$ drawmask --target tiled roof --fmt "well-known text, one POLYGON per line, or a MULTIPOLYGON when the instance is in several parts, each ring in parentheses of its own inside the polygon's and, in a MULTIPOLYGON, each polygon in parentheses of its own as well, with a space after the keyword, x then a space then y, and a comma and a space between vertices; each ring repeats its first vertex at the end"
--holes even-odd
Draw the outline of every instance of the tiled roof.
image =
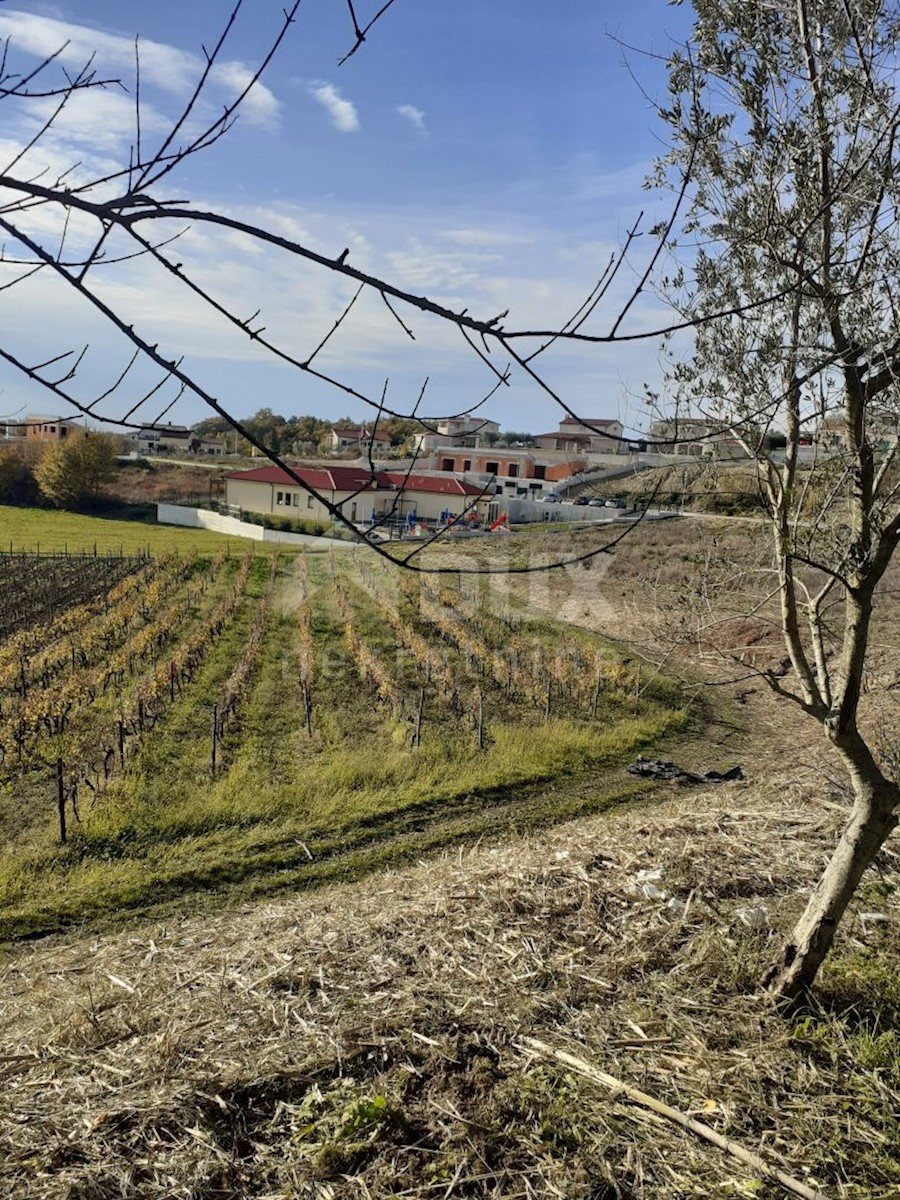
POLYGON ((390 435, 382 431, 373 431, 358 427, 335 427, 332 432, 336 435, 359 440, 371 440, 385 442, 390 442, 390 435))
POLYGON ((397 488, 403 488, 407 491, 414 491, 474 497, 480 495, 483 489, 458 479, 454 475, 436 476, 413 473, 407 477, 405 472, 382 472, 378 474, 397 488))
MULTIPOLYGON (((326 468, 297 468, 296 473, 303 482, 318 491, 354 491, 372 486, 373 480, 378 488, 473 497, 480 495, 482 490, 451 475, 436 476, 413 473, 377 471, 374 475, 364 468, 335 466, 326 468)), ((230 473, 227 478, 237 481, 256 482, 295 487, 297 482, 282 468, 269 466, 250 470, 230 473)))
POLYGON ((619 423, 612 419, 600 419, 581 417, 573 418, 569 416, 560 421, 560 426, 567 425, 573 425, 597 427, 602 428, 619 423))
MULTIPOLYGON (((335 466, 326 468, 297 468, 295 472, 304 482, 317 490, 351 491, 364 487, 371 482, 371 472, 364 468, 348 466, 335 466)), ((282 467, 268 466, 244 471, 229 473, 228 478, 240 481, 269 483, 284 486, 296 486, 296 482, 282 467)))

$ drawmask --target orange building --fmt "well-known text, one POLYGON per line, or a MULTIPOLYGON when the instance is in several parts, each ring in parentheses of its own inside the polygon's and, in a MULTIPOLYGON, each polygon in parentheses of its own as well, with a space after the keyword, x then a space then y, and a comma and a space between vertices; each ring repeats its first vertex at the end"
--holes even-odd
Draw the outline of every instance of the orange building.
POLYGON ((26 436, 30 439, 45 441, 60 441, 75 432, 82 432, 82 427, 75 422, 58 416, 48 416, 33 414, 29 414, 25 419, 26 436))
POLYGON ((461 475, 472 475, 486 479, 495 475, 499 481, 514 484, 517 480, 558 482, 587 469, 587 460, 582 458, 554 457, 538 453, 497 448, 490 450, 477 450, 440 447, 434 453, 434 469, 461 475))

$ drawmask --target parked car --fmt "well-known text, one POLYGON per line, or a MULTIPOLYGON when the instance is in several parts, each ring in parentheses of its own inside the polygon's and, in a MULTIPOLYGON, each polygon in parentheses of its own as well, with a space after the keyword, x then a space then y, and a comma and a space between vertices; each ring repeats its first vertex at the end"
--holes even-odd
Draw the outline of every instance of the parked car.
POLYGON ((539 501, 548 504, 558 504, 562 502, 562 498, 558 492, 550 491, 539 497, 539 501))
POLYGON ((614 497, 606 500, 605 505, 610 508, 625 508, 625 503, 623 499, 619 497, 614 497))
POLYGON ((590 502, 590 498, 584 495, 580 495, 574 499, 574 504, 577 506, 587 506, 590 502))
POLYGON ((601 508, 605 507, 605 502, 602 498, 598 497, 593 497, 588 501, 589 507, 601 508))

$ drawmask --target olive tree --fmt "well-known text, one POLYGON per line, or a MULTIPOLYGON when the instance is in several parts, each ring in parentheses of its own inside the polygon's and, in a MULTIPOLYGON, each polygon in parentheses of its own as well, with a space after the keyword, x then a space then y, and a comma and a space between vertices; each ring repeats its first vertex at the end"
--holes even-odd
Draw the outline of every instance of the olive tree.
POLYGON ((900 43, 900 6, 887 0, 789 0, 783 3, 745 4, 729 0, 696 0, 694 37, 669 60, 669 99, 661 114, 669 129, 671 150, 658 164, 657 183, 690 162, 692 179, 683 222, 668 244, 675 262, 660 284, 685 317, 697 320, 689 351, 671 362, 666 416, 670 430, 700 416, 711 439, 739 448, 758 463, 760 495, 770 531, 772 596, 784 663, 758 666, 758 674, 785 703, 798 706, 836 749, 852 786, 853 806, 833 855, 766 981, 775 994, 792 1001, 811 985, 862 876, 897 823, 900 788, 859 717, 876 594, 900 539, 900 478, 895 468, 900 410, 900 162, 900 94, 895 81, 900 43), (702 319, 731 309, 736 315, 702 319))

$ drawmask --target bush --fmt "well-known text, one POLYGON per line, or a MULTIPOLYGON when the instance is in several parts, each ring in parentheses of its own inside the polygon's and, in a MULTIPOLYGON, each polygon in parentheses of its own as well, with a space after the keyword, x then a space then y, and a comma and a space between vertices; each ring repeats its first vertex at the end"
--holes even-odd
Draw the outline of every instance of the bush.
POLYGON ((115 480, 118 474, 115 440, 106 434, 86 433, 73 433, 64 440, 47 444, 34 472, 38 487, 45 498, 56 507, 70 509, 83 507, 100 496, 104 487, 115 480))
POLYGON ((40 493, 32 465, 15 449, 11 448, 0 452, 0 503, 15 505, 34 505, 40 498, 40 493))
POLYGON ((276 515, 262 515, 262 523, 265 528, 286 532, 299 533, 314 536, 324 536, 328 531, 328 524, 320 520, 288 517, 276 515))

